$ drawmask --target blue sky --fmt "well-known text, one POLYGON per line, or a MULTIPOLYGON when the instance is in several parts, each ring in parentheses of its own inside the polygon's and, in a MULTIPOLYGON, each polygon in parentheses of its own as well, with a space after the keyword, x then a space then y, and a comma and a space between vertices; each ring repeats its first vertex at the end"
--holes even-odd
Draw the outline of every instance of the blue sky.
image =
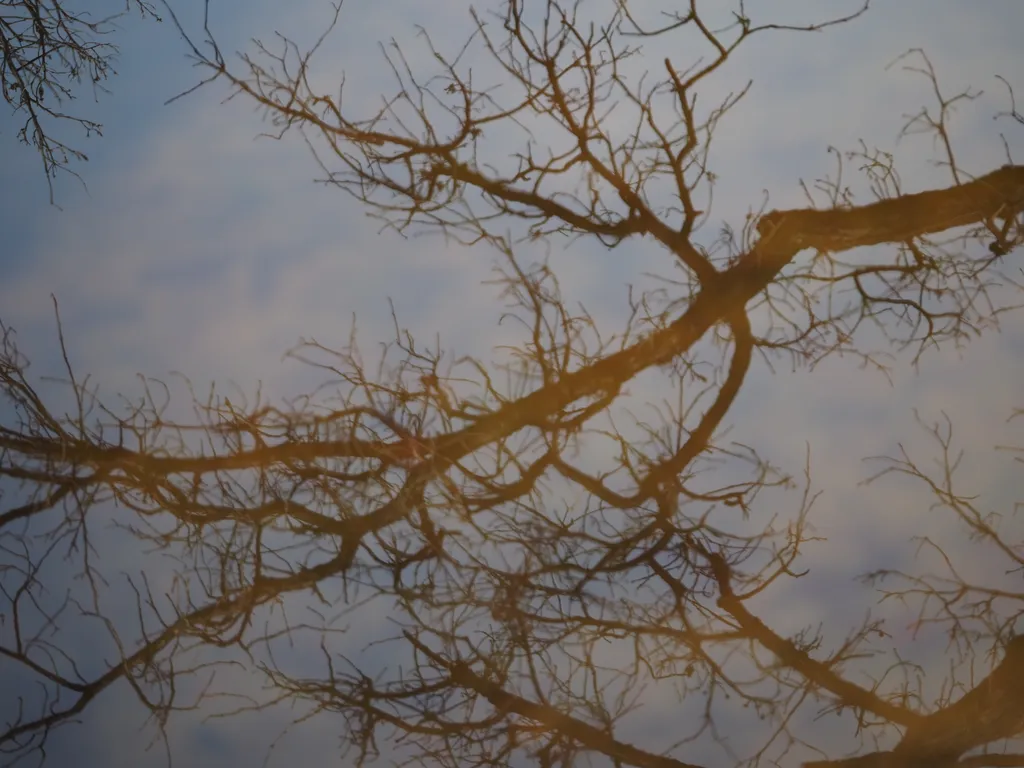
MULTIPOLYGON (((255 138, 268 127, 255 107, 216 84, 166 106, 165 102, 197 80, 173 26, 129 16, 121 23, 119 73, 97 105, 85 93, 73 108, 105 124, 105 136, 76 143, 91 159, 79 167, 89 192, 66 176, 57 181, 57 208, 49 206, 37 156, 14 140, 15 122, 0 116, 0 318, 14 328, 36 376, 62 375, 50 294, 57 295, 72 363, 79 373, 89 373, 107 395, 138 393, 137 373, 162 378, 179 371, 201 388, 233 381, 250 394, 258 380, 274 398, 308 393, 319 381, 317 374, 281 356, 303 336, 343 345, 354 315, 367 354, 391 334, 388 300, 395 302, 401 324, 428 342, 438 333, 445 348, 485 356, 511 332, 499 326, 495 287, 486 285, 496 254, 448 245, 438 236, 404 240, 366 217, 356 200, 312 181, 321 174, 299 137, 255 138)), ((888 63, 912 47, 926 50, 948 95, 970 86, 984 93, 953 116, 953 137, 962 166, 980 175, 1006 163, 1000 131, 1022 164, 1024 127, 991 118, 1008 104, 995 75, 1009 77, 1024 100, 1024 4, 1013 0, 966 3, 940 0, 882 3, 854 23, 815 34, 769 33, 752 39, 700 93, 713 102, 753 78, 752 92, 722 124, 715 138, 715 169, 720 178, 712 218, 697 238, 712 239, 724 221, 736 225, 770 193, 769 209, 804 206, 799 180, 811 181, 835 170, 826 148, 855 149, 859 140, 895 153, 906 191, 948 185, 948 174, 930 163, 940 155, 930 136, 897 139, 907 115, 933 103, 929 82, 888 63)), ((893 380, 858 370, 854 360, 832 360, 813 372, 756 366, 730 419, 735 437, 798 471, 811 444, 815 486, 826 491, 813 520, 826 541, 808 555, 821 578, 763 603, 780 629, 825 621, 832 640, 844 632, 876 599, 851 576, 912 552, 907 538, 922 531, 959 530, 911 483, 860 486, 870 470, 861 457, 890 453, 902 442, 925 464, 936 452, 913 420, 914 407, 927 422, 949 413, 959 446, 971 451, 962 473, 963 487, 983 494, 985 507, 1010 512, 1021 491, 1009 456, 993 446, 1024 443, 1020 422, 1006 423, 1013 410, 1024 406, 1024 314, 1010 314, 1000 328, 962 349, 928 354, 915 371, 904 356, 895 362, 893 380)), ((438 47, 456 49, 469 32, 468 6, 460 0, 347 0, 339 25, 314 63, 316 81, 328 89, 344 70, 356 109, 391 84, 377 42, 397 39, 414 65, 430 67, 430 56, 416 41, 415 24, 426 26, 438 47)), ((585 302, 610 331, 625 308, 627 282, 642 282, 644 271, 667 270, 665 253, 640 245, 610 251, 584 242, 551 257, 569 297, 585 302)), ((162 751, 139 752, 153 733, 134 734, 141 717, 129 690, 116 690, 53 741, 53 765, 162 765, 162 751)), ((250 37, 270 41, 276 29, 307 47, 331 19, 327 1, 213 3, 212 27, 225 52, 250 48, 250 37)), ((175 759, 192 766, 257 763, 287 718, 279 713, 203 725, 190 716, 173 725, 175 759)), ((322 718, 301 726, 272 753, 271 766, 309 758, 328 765, 336 754, 338 722, 322 718)), ((857 2, 772 2, 773 21, 804 23, 856 8, 857 2)), ((190 32, 200 35, 201 2, 174 0, 173 6, 190 32)), ((982 576, 1002 570, 963 545, 964 569, 982 576)), ((632 394, 638 402, 663 396, 655 374, 638 382, 632 394)), ((848 177, 861 204, 872 199, 851 168, 848 177)), ((126 568, 143 562, 141 553, 119 553, 126 568)), ((361 627, 366 637, 384 624, 378 615, 361 627)), ((651 43, 652 70, 667 53, 651 43)), ((755 23, 768 9, 751 3, 755 23)), ((894 620, 906 626, 914 617, 895 612, 894 620)), ((687 52, 669 52, 685 68, 687 52)), ((239 671, 239 688, 251 682, 239 671)))

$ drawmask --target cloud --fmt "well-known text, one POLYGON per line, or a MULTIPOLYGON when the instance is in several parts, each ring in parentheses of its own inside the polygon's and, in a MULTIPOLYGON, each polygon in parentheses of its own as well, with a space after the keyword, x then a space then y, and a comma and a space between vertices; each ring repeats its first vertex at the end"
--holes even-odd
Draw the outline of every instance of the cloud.
MULTIPOLYGON (((492 347, 523 335, 510 324, 496 325, 504 307, 495 287, 482 284, 499 256, 486 249, 449 246, 439 237, 407 239, 381 232, 360 205, 339 190, 311 183, 319 173, 306 148, 295 133, 280 142, 252 138, 269 127, 241 98, 223 104, 217 86, 163 108, 161 101, 190 83, 178 44, 171 44, 164 28, 158 33, 140 25, 127 45, 108 121, 118 141, 107 141, 88 170, 90 197, 75 196, 64 212, 41 212, 26 220, 15 205, 0 211, 4 232, 20 245, 15 278, 0 285, 2 317, 16 326, 38 373, 59 373, 50 292, 59 299, 70 353, 77 369, 93 373, 105 392, 138 393, 136 372, 161 377, 180 370, 199 384, 233 381, 250 393, 259 379, 273 398, 310 391, 321 379, 280 356, 303 336, 340 347, 347 339, 353 313, 369 358, 393 334, 388 299, 394 300, 401 328, 462 351, 490 358, 492 347)), ((766 597, 761 607, 779 632, 793 631, 821 619, 830 628, 830 638, 850 627, 846 610, 835 597, 853 575, 888 559, 910 557, 908 538, 924 529, 955 539, 960 528, 950 517, 939 519, 928 496, 907 483, 865 489, 858 484, 871 471, 861 460, 908 444, 925 463, 935 450, 913 422, 913 406, 927 421, 948 411, 961 444, 986 456, 994 442, 1014 442, 1020 427, 1004 424, 1023 380, 1022 327, 1018 315, 1007 315, 1003 335, 989 334, 959 353, 936 354, 926 360, 919 372, 901 366, 892 387, 881 376, 864 374, 851 361, 834 361, 812 372, 755 366, 729 421, 731 438, 755 445, 793 472, 801 469, 809 445, 815 486, 826 490, 813 519, 827 541, 808 546, 807 559, 818 579, 766 597)), ((812 36, 787 33, 754 38, 701 92, 702 109, 737 91, 752 77, 752 92, 722 124, 714 140, 715 210, 701 238, 710 243, 723 220, 738 225, 749 206, 756 209, 769 189, 772 207, 804 206, 797 179, 812 180, 835 169, 825 147, 854 148, 860 138, 891 149, 907 114, 933 101, 926 81, 883 66, 912 45, 932 56, 944 88, 993 87, 992 74, 1024 71, 1024 61, 1010 13, 1021 14, 1021 4, 970 5, 919 1, 870 12, 861 22, 812 36)), ((369 111, 393 82, 375 41, 399 37, 415 73, 428 73, 436 62, 418 42, 413 24, 424 22, 442 49, 455 51, 469 27, 462 3, 345 4, 341 24, 316 65, 316 88, 333 91, 346 70, 346 105, 369 111)), ((593 244, 553 245, 550 258, 569 300, 585 302, 606 334, 620 329, 627 282, 640 282, 645 270, 672 274, 666 252, 642 242, 609 250, 593 244)), ((253 32, 269 42, 274 27, 311 44, 330 10, 319 3, 262 6, 239 15, 220 5, 214 30, 224 30, 227 53, 253 32)), ((177 739, 195 766, 230 754, 236 763, 267 730, 263 720, 180 725, 177 739)), ((954 136, 968 169, 984 173, 1002 162, 1002 146, 989 118, 1002 102, 998 87, 954 116, 954 136)), ((111 759, 138 707, 127 692, 112 693, 104 710, 88 716, 96 724, 90 753, 111 759)), ((906 190, 948 184, 948 172, 927 165, 937 151, 930 139, 904 139, 896 149, 906 190)), ((965 487, 984 491, 1008 511, 1016 477, 982 459, 965 466, 965 487)), ((286 743, 308 755, 328 753, 337 739, 329 717, 286 743)), ((660 73, 661 60, 669 54, 682 69, 703 53, 653 41, 638 68, 660 73)), ((670 396, 657 373, 631 385, 633 400, 640 405, 670 396)), ((772 496, 766 512, 792 515, 799 499, 772 496)), ((4 165, 21 178, 38 172, 32 164, 7 165, 9 145, 2 145, 4 165)), ((875 602, 867 589, 845 592, 863 609, 875 602)), ((668 711, 665 689, 654 692, 647 708, 668 711)), ((994 560, 971 561, 980 576, 1003 567, 994 560)), ((806 3, 780 3, 777 12, 804 15, 806 3)), ((859 203, 872 199, 852 164, 859 203)), ((592 462, 608 458, 601 450, 586 458, 592 462)))

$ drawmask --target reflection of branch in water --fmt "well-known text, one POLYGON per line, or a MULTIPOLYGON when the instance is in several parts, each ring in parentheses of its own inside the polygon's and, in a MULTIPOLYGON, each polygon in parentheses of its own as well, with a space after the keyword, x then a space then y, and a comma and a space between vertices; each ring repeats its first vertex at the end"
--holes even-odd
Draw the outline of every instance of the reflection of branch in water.
POLYGON ((971 749, 998 740, 1015 736, 1024 730, 1024 635, 1015 637, 1008 643, 1004 659, 983 681, 956 702, 930 715, 917 724, 909 728, 895 750, 895 755, 912 760, 915 765, 925 760, 930 764, 955 760, 971 749))
MULTIPOLYGON (((1010 639, 1002 662, 980 683, 956 702, 912 724, 893 751, 876 752, 843 760, 806 762, 803 768, 940 768, 954 764, 968 751, 992 742, 1016 736, 1024 731, 1024 634, 1010 639)), ((985 765, 1006 764, 985 755, 985 765)), ((1012 765, 1024 764, 1020 756, 1010 756, 1012 765)))

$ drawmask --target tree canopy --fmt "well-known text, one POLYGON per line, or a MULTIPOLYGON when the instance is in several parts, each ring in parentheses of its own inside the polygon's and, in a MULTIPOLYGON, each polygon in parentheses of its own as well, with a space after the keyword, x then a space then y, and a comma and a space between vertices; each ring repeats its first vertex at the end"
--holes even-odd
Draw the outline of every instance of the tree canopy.
POLYGON ((923 50, 899 60, 933 85, 936 105, 910 117, 906 129, 932 132, 949 184, 929 190, 903 190, 892 153, 865 147, 833 153, 833 175, 817 182, 800 209, 755 207, 739 226, 715 219, 712 140, 749 89, 718 96, 707 83, 753 35, 839 34, 869 8, 800 26, 759 21, 741 2, 723 25, 690 3, 653 9, 644 4, 505 0, 494 10, 471 10, 475 32, 462 49, 443 50, 422 30, 435 70, 414 68, 396 44, 381 53, 397 84, 374 113, 351 113, 342 96, 318 89, 310 72, 327 33, 308 51, 285 37, 229 61, 208 25, 198 37, 167 10, 206 76, 197 87, 224 85, 264 109, 277 137, 299 130, 325 176, 381 222, 383 238, 434 233, 497 258, 494 290, 518 339, 490 360, 457 356, 399 327, 377 360, 369 360, 355 337, 339 349, 309 339, 290 353, 323 373, 323 387, 286 402, 192 391, 191 420, 168 417, 168 387, 148 378, 139 395, 109 402, 75 371, 61 337, 74 409, 63 415, 40 394, 11 328, 3 326, 0 385, 8 416, 0 425, 1 655, 32 683, 0 730, 0 751, 10 762, 46 756, 46 742, 116 686, 129 686, 160 732, 175 713, 193 709, 229 718, 287 703, 297 730, 313 717, 335 718, 345 764, 701 767, 725 765, 1024 766, 1012 739, 1024 733, 1024 531, 1012 508, 992 515, 956 487, 957 450, 951 423, 922 420, 940 459, 932 469, 907 452, 878 460, 869 482, 903 476, 930 489, 937 510, 986 551, 992 580, 976 581, 944 539, 921 531, 921 547, 939 555, 928 571, 898 561, 863 574, 882 601, 901 603, 904 623, 942 631, 949 664, 924 667, 919 647, 882 615, 850 616, 848 627, 781 628, 765 605, 815 577, 804 559, 816 540, 812 445, 803 467, 780 467, 729 431, 737 399, 757 365, 813 366, 850 355, 872 375, 886 372, 888 351, 910 366, 930 351, 974 339, 1020 303, 1024 168, 1010 156, 1024 124, 1007 81, 1005 166, 963 168, 947 129, 955 97, 945 96, 923 50), (628 319, 610 335, 587 310, 564 301, 556 253, 538 260, 536 246, 594 238, 617 260, 637 241, 656 243, 667 259, 658 288, 627 293, 628 319), (266 685, 260 698, 243 698, 216 676, 240 667, 266 685), (128 550, 146 554, 138 571, 115 580, 103 571, 104 558, 128 550), (643 375, 657 376, 661 400, 636 403, 629 390, 643 375), (664 38, 678 39, 679 55, 653 61, 644 50, 664 38), (678 713, 672 734, 644 729, 650 713, 678 713), (856 200, 843 174, 861 172, 875 199, 856 200), (347 642, 359 626, 373 638, 358 648, 347 642), (113 616, 110 599, 135 608, 113 616))
POLYGON ((35 149, 40 156, 50 192, 50 203, 54 202, 52 181, 60 170, 79 176, 70 167, 71 161, 88 161, 86 154, 61 139, 61 125, 76 124, 88 136, 102 133, 103 126, 98 122, 64 112, 66 102, 74 100, 83 82, 88 82, 94 93, 105 90, 104 84, 114 72, 118 48, 106 39, 114 30, 114 22, 134 7, 144 16, 151 15, 159 19, 153 6, 145 0, 125 0, 125 12, 98 19, 92 10, 78 11, 67 0, 8 0, 0 5, 0 84, 4 101, 12 108, 15 118, 23 121, 16 135, 19 141, 35 149))

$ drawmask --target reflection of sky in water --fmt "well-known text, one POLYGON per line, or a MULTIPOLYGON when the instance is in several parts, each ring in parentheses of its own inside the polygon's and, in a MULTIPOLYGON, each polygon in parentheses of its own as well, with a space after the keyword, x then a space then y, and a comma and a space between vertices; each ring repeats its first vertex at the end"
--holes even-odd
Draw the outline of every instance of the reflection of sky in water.
MULTIPOLYGON (((20 347, 34 362, 30 375, 62 375, 49 293, 58 295, 71 358, 79 374, 91 373, 109 400, 118 391, 137 395, 136 371, 164 379, 169 370, 183 371, 202 392, 209 381, 234 382, 250 395, 260 379, 270 397, 304 393, 323 380, 316 372, 279 359, 302 336, 336 347, 346 342, 353 312, 367 360, 376 361, 377 342, 391 337, 390 296, 402 326, 430 345, 437 331, 445 348, 480 354, 518 337, 512 328, 496 325, 500 305, 495 288, 479 284, 493 276, 491 251, 448 248, 439 237, 403 239, 372 222, 346 194, 311 182, 321 175, 296 134, 280 142, 252 137, 269 128, 241 98, 221 105, 224 91, 216 86, 166 107, 162 103, 194 80, 171 25, 124 21, 120 74, 97 106, 85 95, 71 106, 106 123, 105 138, 79 142, 92 160, 80 167, 90 194, 68 178, 56 185, 63 213, 48 207, 39 164, 28 149, 14 142, 12 120, 1 116, 0 255, 0 318, 18 329, 20 347)), ((1018 483, 1007 456, 990 453, 993 444, 1020 443, 1020 422, 1005 424, 1024 380, 1024 335, 1018 318, 1008 315, 1002 332, 972 343, 961 358, 952 350, 926 358, 917 377, 900 358, 892 387, 880 375, 858 372, 855 361, 830 361, 812 374, 779 363, 773 375, 757 359, 730 417, 731 436, 797 473, 810 443, 813 485, 826 491, 811 518, 826 541, 807 545, 806 562, 817 574, 759 598, 758 609, 781 632, 823 620, 827 639, 838 642, 874 602, 873 594, 849 578, 868 568, 905 561, 914 549, 907 537, 926 531, 957 541, 959 529, 910 484, 889 482, 865 489, 857 485, 874 468, 860 458, 894 451, 901 440, 925 467, 938 450, 913 423, 913 406, 929 423, 949 411, 959 444, 974 452, 964 468, 964 493, 984 491, 988 506, 1009 513, 1018 483)), ((712 219, 695 240, 709 246, 724 219, 735 227, 771 193, 768 209, 805 205, 796 182, 834 171, 826 146, 853 149, 858 138, 891 150, 904 116, 931 102, 926 81, 883 67, 909 46, 925 47, 949 96, 969 84, 987 93, 954 117, 954 132, 964 165, 981 174, 1005 162, 990 116, 1006 104, 993 75, 1024 71, 1018 31, 1024 24, 1021 5, 1008 2, 968 5, 919 1, 874 10, 856 24, 815 35, 767 34, 752 39, 700 94, 710 104, 754 78, 752 93, 720 124, 712 156, 718 178, 712 219)), ((352 2, 314 69, 325 89, 343 68, 349 75, 345 104, 376 104, 379 89, 392 87, 375 42, 395 35, 424 68, 433 63, 413 39, 412 23, 423 21, 440 47, 460 45, 466 28, 462 4, 384 6, 352 2)), ((581 240, 568 249, 554 238, 550 255, 568 302, 583 301, 607 335, 617 330, 625 307, 625 283, 646 284, 643 271, 672 275, 665 252, 646 243, 628 243, 612 250, 581 240)), ((151 733, 133 735, 143 716, 125 685, 104 693, 79 726, 58 733, 51 743, 52 765, 162 765, 162 746, 142 753, 151 733)), ((292 712, 205 724, 186 714, 170 726, 177 759, 192 765, 257 762, 292 712)), ((242 15, 215 3, 214 28, 228 54, 254 35, 269 42, 276 27, 307 45, 329 17, 326 3, 248 6, 242 15)), ((340 720, 328 717, 294 728, 270 763, 334 757, 340 720)), ((908 139, 894 147, 906 190, 947 185, 943 170, 929 167, 931 139, 908 139)), ((670 694, 658 688, 630 734, 638 744, 654 745, 681 712, 670 694)), ((628 384, 630 408, 674 396, 657 371, 628 384)), ((388 631, 386 606, 349 621, 353 649, 388 631)), ((112 574, 154 564, 142 552, 119 546, 104 564, 112 574)), ((969 573, 1001 576, 1004 564, 964 545, 961 564, 969 573)), ((286 664, 311 676, 323 670, 319 651, 308 637, 286 664)), ((797 497, 766 494, 762 509, 784 515, 794 512, 797 497)), ((395 647, 382 646, 358 657, 369 666, 395 660, 395 647)), ((580 463, 608 460, 608 448, 595 441, 582 447, 580 463)), ((108 642, 78 627, 78 653, 108 642)), ((20 689, 22 681, 0 665, 0 689, 20 689)), ((870 199, 852 166, 845 177, 865 203, 870 199)), ((196 31, 198 3, 179 10, 186 25, 196 31)), ((233 669, 239 691, 255 684, 255 676, 233 669)), ((1019 148, 1020 128, 1006 122, 1001 128, 1019 148)), ((173 384, 176 407, 187 411, 184 388, 173 384)), ((128 594, 114 578, 109 605, 128 594)), ((651 70, 666 53, 650 43, 651 70)), ((694 762, 715 759, 695 749, 684 757, 694 762)), ((850 738, 843 721, 835 725, 837 741, 850 738)), ((158 564, 151 572, 156 583, 170 572, 158 564)), ((63 405, 67 395, 42 385, 63 405)), ((778 12, 808 7, 786 2, 778 12)), ((743 474, 727 465, 720 477, 743 474)))

